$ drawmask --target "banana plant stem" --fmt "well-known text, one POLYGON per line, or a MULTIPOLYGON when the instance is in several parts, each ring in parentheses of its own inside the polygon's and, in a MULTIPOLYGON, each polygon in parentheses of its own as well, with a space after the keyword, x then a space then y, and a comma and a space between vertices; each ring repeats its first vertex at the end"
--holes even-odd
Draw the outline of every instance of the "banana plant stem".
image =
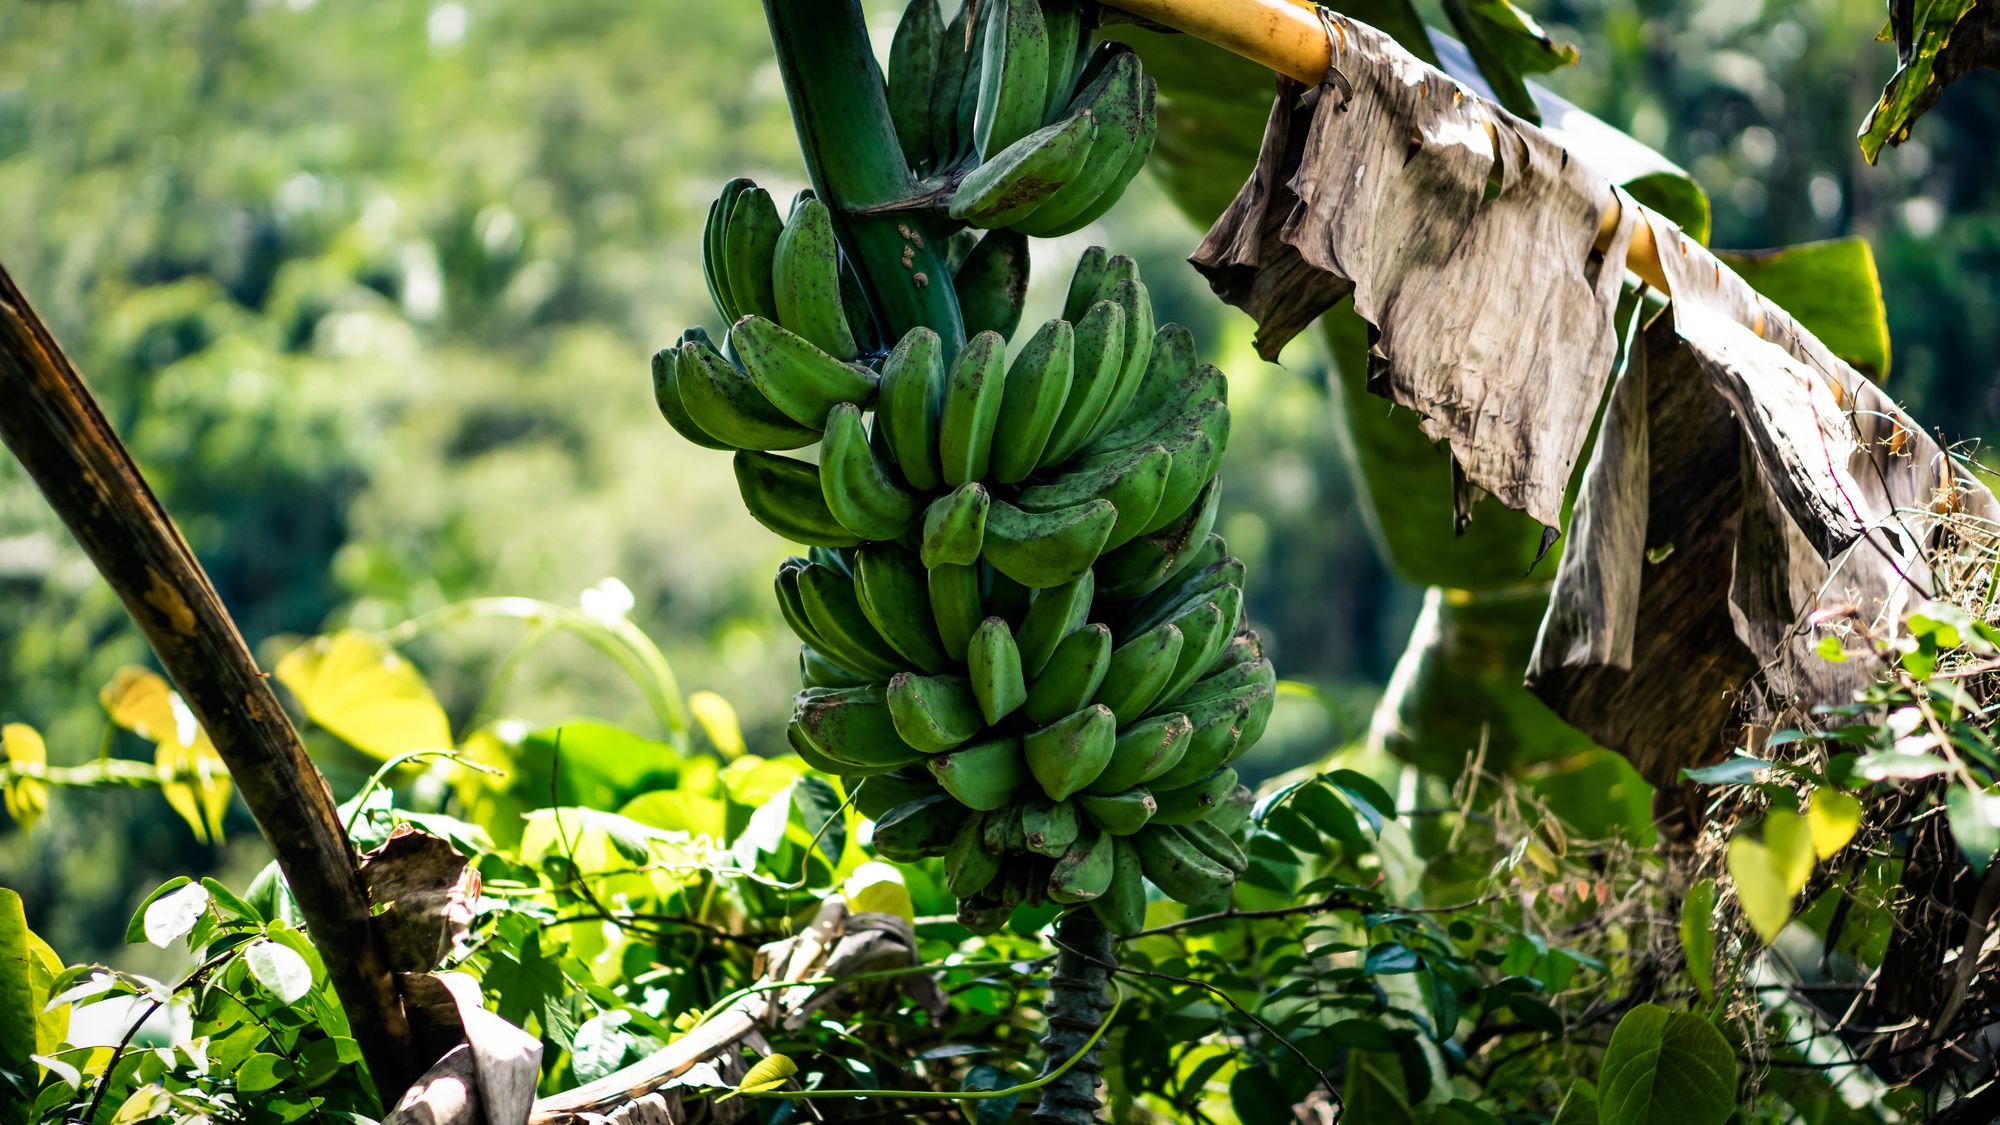
POLYGON ((905 200, 918 193, 917 183, 904 157, 889 112, 883 77, 875 59, 859 0, 763 0, 806 168, 816 193, 832 210, 840 246, 855 264, 879 323, 892 341, 918 325, 933 329, 942 338, 948 359, 955 355, 964 337, 963 321, 937 232, 912 213, 864 213, 867 209, 905 200))

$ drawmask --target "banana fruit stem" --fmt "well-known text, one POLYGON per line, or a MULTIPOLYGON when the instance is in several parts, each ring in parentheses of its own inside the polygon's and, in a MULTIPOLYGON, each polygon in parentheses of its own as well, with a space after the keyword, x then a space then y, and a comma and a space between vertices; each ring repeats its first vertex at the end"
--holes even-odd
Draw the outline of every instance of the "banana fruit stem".
POLYGON ((919 325, 939 333, 948 363, 964 341, 963 322, 939 237, 915 214, 861 212, 907 199, 918 191, 891 119, 882 75, 875 61, 859 0, 763 0, 800 144, 814 190, 833 212, 838 242, 856 266, 886 338, 894 341, 919 325))
MULTIPOLYGON (((1098 1028, 1113 1003, 1110 984, 1115 958, 1111 936, 1091 908, 1071 909, 1057 921, 1054 937, 1058 950, 1051 982, 1047 1018, 1048 1030, 1041 1042, 1050 1068, 1080 1051, 1098 1028)), ((1102 1067, 1095 1048, 1045 1088, 1032 1116, 1040 1125, 1089 1125, 1097 1120, 1101 1103, 1096 1094, 1102 1067)))

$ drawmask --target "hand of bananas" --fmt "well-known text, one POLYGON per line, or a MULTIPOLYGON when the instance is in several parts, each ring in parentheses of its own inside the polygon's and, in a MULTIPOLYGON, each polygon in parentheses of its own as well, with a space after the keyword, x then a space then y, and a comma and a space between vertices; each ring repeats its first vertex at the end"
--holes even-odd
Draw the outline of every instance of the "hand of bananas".
MULTIPOLYGON (((1178 324, 1155 328, 1150 300, 1133 260, 1090 248, 1072 276, 1063 315, 1037 328, 1009 360, 999 329, 980 330, 948 364, 937 333, 917 327, 871 365, 864 360, 841 298, 840 263, 823 204, 803 196, 781 225, 766 193, 739 180, 718 200, 708 275, 719 305, 737 318, 720 351, 697 329, 654 358, 655 387, 663 414, 691 441, 735 450, 738 483, 747 507, 768 528, 810 549, 782 564, 775 584, 782 613, 801 640, 804 685, 789 732, 794 749, 817 769, 864 780, 856 801, 876 821, 876 849, 896 860, 942 854, 968 926, 998 927, 1018 903, 1087 902, 1120 934, 1144 924, 1144 877, 1176 900, 1206 905, 1224 899, 1246 861, 1232 838, 1251 801, 1229 764, 1259 737, 1275 700, 1273 667, 1242 620, 1243 566, 1212 531, 1229 428, 1226 378, 1196 359, 1192 336, 1178 324), (817 465, 769 452, 819 443, 817 465)), ((1019 281, 993 280, 1025 269, 1025 242, 1008 232, 989 232, 957 266, 961 284, 1008 289, 1017 322, 1019 281), (978 264, 1002 256, 1020 267, 978 264)))
POLYGON ((1109 210, 1144 164, 1156 137, 1155 82, 1144 75, 1137 56, 1121 43, 1105 42, 1092 51, 1079 0, 968 0, 948 25, 936 0, 911 0, 890 47, 887 87, 889 107, 906 158, 913 169, 935 182, 946 201, 950 217, 980 228, 1007 227, 1032 236, 1051 237, 1079 230, 1109 210))

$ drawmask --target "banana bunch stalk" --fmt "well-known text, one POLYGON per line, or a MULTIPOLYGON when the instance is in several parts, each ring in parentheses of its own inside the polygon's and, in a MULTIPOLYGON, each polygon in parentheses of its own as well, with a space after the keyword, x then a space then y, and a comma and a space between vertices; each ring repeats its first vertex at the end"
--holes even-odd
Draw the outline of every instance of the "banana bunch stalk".
MULTIPOLYGON (((1203 906, 1225 898, 1246 861, 1232 838, 1250 809, 1231 763, 1259 737, 1274 702, 1274 670, 1242 618, 1243 567, 1213 530, 1229 424, 1226 382, 1180 325, 1155 326, 1149 296, 1132 259, 1090 248, 1073 274, 1063 315, 1043 323, 1010 357, 999 330, 979 331, 948 365, 937 333, 916 327, 871 367, 843 316, 837 252, 818 200, 802 197, 782 225, 765 192, 738 181, 717 202, 709 277, 722 308, 740 313, 720 351, 696 329, 655 358, 655 387, 669 422, 700 444, 733 448, 744 504, 765 527, 809 549, 781 566, 774 585, 783 615, 800 639, 803 687, 788 731, 795 750, 816 769, 864 780, 856 801, 876 821, 875 847, 893 860, 942 855, 966 925, 990 931, 1022 903, 1089 903, 1115 934, 1143 925, 1147 880, 1174 899, 1203 906), (817 442, 817 464, 773 453, 817 442)), ((993 240, 1018 237, 993 231, 965 256, 969 266, 993 240)))
POLYGON ((1051 237, 1079 230, 1109 210, 1144 164, 1156 139, 1155 86, 1128 47, 1109 41, 1093 50, 1079 0, 980 0, 965 3, 947 24, 936 0, 911 0, 891 46, 887 80, 888 105, 903 152, 910 166, 931 181, 952 219, 981 228, 1010 228, 1032 236, 1051 237))

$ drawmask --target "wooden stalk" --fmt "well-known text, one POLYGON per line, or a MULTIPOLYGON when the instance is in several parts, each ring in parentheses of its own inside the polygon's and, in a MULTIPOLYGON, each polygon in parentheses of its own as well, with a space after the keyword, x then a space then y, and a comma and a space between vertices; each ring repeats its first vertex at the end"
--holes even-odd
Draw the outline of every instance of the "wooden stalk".
POLYGON ((300 908, 385 1106, 432 1060, 415 1058, 402 1003, 370 916, 369 902, 329 790, 201 567, 93 399, 85 383, 4 267, 0 268, 0 435, 131 613, 211 740, 274 854, 300 908))

